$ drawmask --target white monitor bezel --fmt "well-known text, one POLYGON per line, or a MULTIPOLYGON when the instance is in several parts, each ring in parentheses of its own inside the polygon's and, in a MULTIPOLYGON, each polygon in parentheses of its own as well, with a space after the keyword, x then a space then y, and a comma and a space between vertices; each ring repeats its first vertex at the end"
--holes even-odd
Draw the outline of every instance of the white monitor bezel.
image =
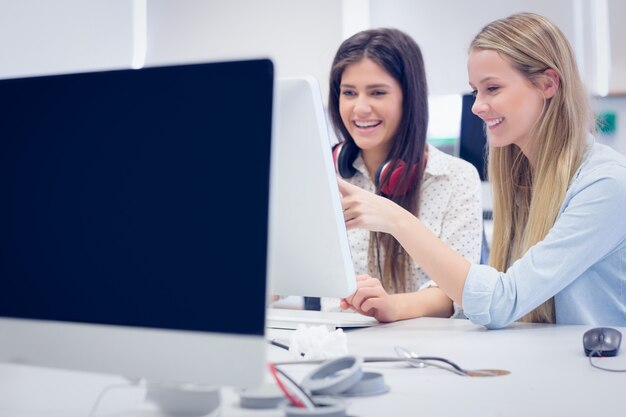
POLYGON ((278 78, 277 85, 277 121, 272 159, 270 213, 269 276, 270 294, 318 297, 345 297, 356 290, 356 279, 341 204, 341 199, 331 152, 331 143, 325 111, 318 82, 314 77, 278 78))
MULTIPOLYGON (((144 379, 150 382, 168 384, 197 384, 245 388, 258 386, 267 377, 266 342, 264 328, 256 328, 247 334, 225 331, 192 331, 164 327, 159 328, 125 325, 114 325, 85 322, 20 318, 0 315, 0 362, 119 375, 134 379, 144 379)), ((274 66, 270 59, 256 58, 242 61, 259 61, 257 68, 263 71, 263 82, 272 82, 272 124, 274 125, 276 106, 275 100, 276 82, 274 66)), ((231 64, 239 61, 220 61, 187 65, 221 64, 231 64)), ((210 319, 223 322, 229 318, 217 314, 210 319)), ((119 70, 135 72, 154 69, 148 68, 136 70, 119 70)), ((206 303, 211 303, 211 295, 207 294, 206 303)), ((163 310, 170 311, 171 306, 163 305, 163 310)), ((267 306, 264 302, 263 310, 254 310, 260 314, 267 306)), ((256 295, 264 300, 266 293, 256 295)), ((79 74, 68 74, 61 77, 71 77, 79 74)), ((235 265, 229 265, 236 274, 235 265)), ((236 314, 225 310, 223 314, 236 314)), ((45 76, 35 78, 45 81, 45 76)), ((215 279, 230 279, 222 276, 215 279)), ((146 287, 146 296, 151 295, 146 287)), ((110 308, 115 309, 116 305, 112 303, 110 308)), ((51 303, 59 301, 52 299, 51 303)))
POLYGON ((0 342, 0 357, 5 362, 110 374, 117 374, 133 379, 143 378, 151 382, 161 382, 169 384, 186 383, 243 387, 259 385, 265 373, 266 344, 264 337, 243 335, 166 330, 132 327, 25 319, 16 319, 0 317, 0 334, 11 335, 0 342), (235 361, 248 377, 242 381, 242 372, 231 367, 235 361), (224 352, 224 356, 215 355, 216 351, 224 352), (174 375, 185 376, 177 380, 174 375))

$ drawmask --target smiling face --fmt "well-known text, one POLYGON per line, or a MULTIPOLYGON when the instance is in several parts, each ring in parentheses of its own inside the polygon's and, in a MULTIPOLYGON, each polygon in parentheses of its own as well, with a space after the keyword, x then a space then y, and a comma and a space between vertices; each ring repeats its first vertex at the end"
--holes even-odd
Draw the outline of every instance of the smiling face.
POLYGON ((514 144, 520 148, 524 154, 532 160, 537 146, 531 138, 531 132, 541 116, 546 96, 540 88, 535 86, 522 74, 497 52, 493 50, 474 49, 470 53, 468 61, 468 72, 470 84, 476 97, 472 110, 476 115, 483 119, 486 125, 490 146, 501 147, 514 144))
POLYGON ((348 65, 342 74, 340 87, 339 110, 343 123, 356 144, 362 151, 363 158, 370 171, 374 170, 386 159, 390 149, 393 136, 398 128, 402 115, 402 102, 403 98, 401 86, 396 79, 371 59, 366 58, 358 62, 348 65))

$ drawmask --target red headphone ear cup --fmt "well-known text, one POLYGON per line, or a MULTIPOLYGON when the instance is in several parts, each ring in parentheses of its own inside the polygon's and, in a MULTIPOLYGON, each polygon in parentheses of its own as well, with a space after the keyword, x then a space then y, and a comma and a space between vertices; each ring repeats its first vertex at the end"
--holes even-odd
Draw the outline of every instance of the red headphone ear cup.
POLYGON ((341 150, 343 147, 343 143, 340 143, 335 145, 332 149, 332 155, 334 164, 335 172, 339 173, 338 161, 341 150))
POLYGON ((411 169, 409 181, 401 186, 400 187, 400 182, 407 164, 403 161, 398 161, 398 162, 393 172, 388 173, 388 170, 391 169, 391 161, 387 161, 380 166, 376 172, 374 180, 377 187, 379 187, 382 179, 389 175, 389 176, 385 184, 381 188, 381 194, 388 196, 401 196, 405 195, 417 180, 417 173, 418 175, 417 165, 413 165, 411 169))
POLYGON ((358 148, 355 147, 351 148, 347 142, 342 142, 335 145, 332 149, 332 153, 335 169, 336 172, 343 178, 351 178, 356 173, 356 169, 351 165, 358 154, 358 148))

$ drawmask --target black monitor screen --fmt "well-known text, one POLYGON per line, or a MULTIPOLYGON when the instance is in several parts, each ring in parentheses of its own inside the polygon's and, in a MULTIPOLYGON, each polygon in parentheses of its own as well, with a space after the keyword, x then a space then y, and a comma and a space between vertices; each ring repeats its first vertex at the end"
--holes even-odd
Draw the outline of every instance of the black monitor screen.
POLYGON ((483 121, 471 111, 475 99, 472 94, 467 94, 462 96, 462 106, 461 127, 459 143, 459 156, 463 159, 473 164, 478 171, 482 181, 486 181, 487 175, 485 157, 487 139, 486 138, 483 121))
POLYGON ((0 81, 0 278, 0 316, 22 318, 242 334, 264 334, 268 204, 274 72, 270 60, 249 60, 4 80, 0 81), (245 306, 246 314, 229 314, 235 307, 245 306))

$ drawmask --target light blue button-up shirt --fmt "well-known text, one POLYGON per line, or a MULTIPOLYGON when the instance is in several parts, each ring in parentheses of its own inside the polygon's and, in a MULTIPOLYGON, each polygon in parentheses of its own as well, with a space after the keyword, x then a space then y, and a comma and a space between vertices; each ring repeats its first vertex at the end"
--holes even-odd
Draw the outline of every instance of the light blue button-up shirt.
POLYGON ((486 265, 472 265, 468 274, 462 296, 462 303, 465 315, 473 322, 491 328, 503 327, 520 318, 554 295, 557 324, 577 324, 626 326, 626 158, 607 146, 593 143, 589 148, 586 158, 574 177, 569 187, 555 223, 543 241, 534 246, 504 273, 486 265))

